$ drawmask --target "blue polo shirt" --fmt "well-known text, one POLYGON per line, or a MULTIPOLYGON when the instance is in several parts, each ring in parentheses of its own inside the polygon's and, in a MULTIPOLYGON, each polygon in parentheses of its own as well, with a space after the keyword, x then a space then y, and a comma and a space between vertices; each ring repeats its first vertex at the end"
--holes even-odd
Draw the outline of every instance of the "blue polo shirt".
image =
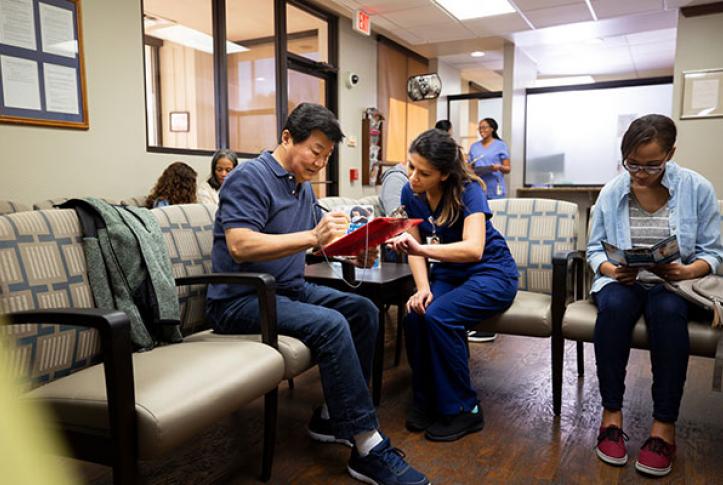
MULTIPOLYGON (((494 138, 491 143, 486 147, 483 145, 481 140, 471 145, 469 156, 469 162, 473 167, 488 166, 495 164, 502 164, 503 161, 510 158, 508 146, 502 141, 494 138)), ((504 181, 504 176, 500 171, 486 173, 481 176, 487 187, 487 199, 494 199, 505 198, 507 193, 504 181)))
MULTIPOLYGON (((315 206, 316 198, 309 183, 297 184, 294 175, 290 173, 268 152, 264 152, 260 156, 241 165, 227 176, 219 194, 219 204, 215 220, 212 256, 212 272, 255 272, 268 273, 276 278, 277 293, 292 296, 302 289, 304 282, 304 268, 305 256, 303 252, 268 261, 238 263, 233 260, 226 245, 225 230, 233 228, 245 228, 265 234, 286 234, 312 229, 322 216, 320 210, 315 206)), ((253 293, 253 289, 236 285, 216 284, 208 286, 207 300, 224 300, 253 293)))
POLYGON ((429 236, 436 235, 442 244, 458 242, 462 240, 464 220, 469 215, 480 212, 485 214, 485 245, 482 257, 479 261, 470 263, 461 263, 439 262, 433 264, 432 277, 447 280, 462 280, 472 275, 485 274, 518 279, 518 270, 504 238, 493 226, 491 220, 493 214, 490 209, 483 189, 477 182, 467 182, 462 195, 462 213, 453 224, 441 226, 432 223, 439 215, 441 211, 441 203, 433 213, 425 196, 414 194, 408 182, 402 190, 401 199, 409 218, 422 218, 423 222, 418 227, 424 243, 429 236))

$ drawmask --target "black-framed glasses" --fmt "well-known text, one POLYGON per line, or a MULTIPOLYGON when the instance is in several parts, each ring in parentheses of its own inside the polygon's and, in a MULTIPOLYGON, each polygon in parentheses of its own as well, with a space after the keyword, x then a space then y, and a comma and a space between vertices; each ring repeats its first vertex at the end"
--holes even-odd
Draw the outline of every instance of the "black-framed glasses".
POLYGON ((667 160, 662 161, 660 164, 654 165, 642 165, 630 163, 627 159, 622 162, 623 167, 630 173, 636 173, 642 170, 651 175, 659 174, 664 170, 667 160))

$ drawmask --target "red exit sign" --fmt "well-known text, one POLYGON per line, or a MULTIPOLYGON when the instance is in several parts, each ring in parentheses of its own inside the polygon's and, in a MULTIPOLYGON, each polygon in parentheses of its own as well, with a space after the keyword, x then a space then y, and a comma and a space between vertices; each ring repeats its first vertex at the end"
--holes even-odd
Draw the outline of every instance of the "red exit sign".
POLYGON ((369 15, 361 9, 354 10, 353 29, 365 35, 369 36, 371 33, 371 20, 369 15))

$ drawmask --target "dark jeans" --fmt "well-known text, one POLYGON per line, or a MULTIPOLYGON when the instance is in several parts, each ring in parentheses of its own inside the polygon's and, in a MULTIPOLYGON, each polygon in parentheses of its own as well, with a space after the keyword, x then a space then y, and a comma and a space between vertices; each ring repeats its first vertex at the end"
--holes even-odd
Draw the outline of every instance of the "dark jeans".
POLYGON ((430 287, 434 298, 423 316, 412 312, 404 320, 408 360, 413 372, 412 377, 413 397, 416 405, 444 415, 453 415, 473 409, 478 400, 470 380, 466 329, 502 312, 510 306, 516 294, 518 280, 484 275, 475 275, 466 280, 454 281, 433 280, 430 287))
POLYGON ((595 352, 600 391, 604 408, 611 411, 622 410, 625 387, 625 375, 631 347, 633 328, 640 316, 644 315, 648 333, 653 378, 652 393, 654 408, 653 417, 659 421, 672 423, 677 420, 685 382, 689 356, 688 316, 689 312, 688 303, 682 298, 666 290, 662 284, 647 289, 638 284, 628 286, 615 282, 607 285, 593 296, 598 309, 594 337, 595 352))
MULTIPOLYGON (((277 295, 277 317, 279 334, 288 335, 297 338, 310 348, 319 365, 324 394, 337 437, 351 439, 355 434, 379 428, 367 383, 370 375, 376 338, 379 326, 377 308, 371 301, 361 296, 305 282, 302 292, 292 297, 277 295)), ((230 334, 259 333, 259 306, 255 294, 232 300, 208 302, 207 315, 216 332, 230 334)))

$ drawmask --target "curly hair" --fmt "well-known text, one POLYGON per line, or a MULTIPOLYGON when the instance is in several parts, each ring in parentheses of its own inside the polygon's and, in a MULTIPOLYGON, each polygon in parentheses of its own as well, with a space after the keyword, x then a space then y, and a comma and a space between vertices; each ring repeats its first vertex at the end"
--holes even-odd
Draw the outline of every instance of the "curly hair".
POLYGON ((196 201, 196 183, 197 174, 195 170, 188 165, 180 161, 176 161, 169 165, 162 173, 146 200, 146 206, 149 208, 153 207, 155 200, 162 199, 168 201, 169 205, 195 203, 196 201))

